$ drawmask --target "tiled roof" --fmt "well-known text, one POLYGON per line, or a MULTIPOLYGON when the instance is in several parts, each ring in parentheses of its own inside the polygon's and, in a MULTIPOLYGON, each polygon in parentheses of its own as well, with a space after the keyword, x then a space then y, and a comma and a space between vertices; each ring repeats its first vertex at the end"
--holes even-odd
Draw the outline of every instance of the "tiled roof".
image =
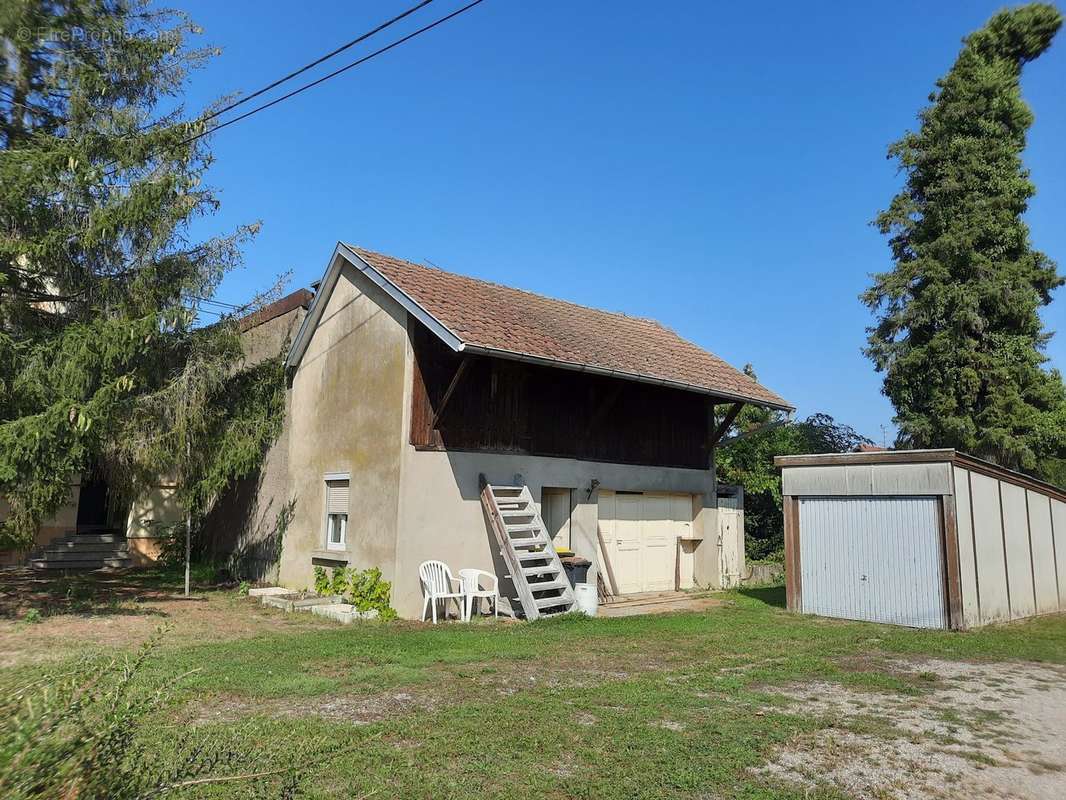
POLYGON ((298 308, 308 308, 314 297, 313 293, 307 289, 302 288, 283 297, 240 319, 238 324, 242 332, 263 324, 298 308))
POLYGON ((730 365, 653 320, 598 310, 505 286, 420 265, 350 245, 344 246, 382 275, 463 342, 464 346, 530 357, 572 367, 590 367, 599 371, 618 372, 620 377, 679 385, 726 397, 791 409, 789 403, 730 365))

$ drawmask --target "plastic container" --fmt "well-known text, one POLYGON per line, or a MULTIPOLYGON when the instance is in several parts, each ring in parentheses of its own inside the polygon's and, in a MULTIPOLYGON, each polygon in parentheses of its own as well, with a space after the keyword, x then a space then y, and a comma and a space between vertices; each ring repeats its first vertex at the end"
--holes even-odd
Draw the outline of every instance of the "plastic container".
POLYGON ((593 584, 585 583, 578 583, 574 588, 575 597, 577 604, 577 610, 591 617, 597 615, 598 605, 597 587, 593 584))

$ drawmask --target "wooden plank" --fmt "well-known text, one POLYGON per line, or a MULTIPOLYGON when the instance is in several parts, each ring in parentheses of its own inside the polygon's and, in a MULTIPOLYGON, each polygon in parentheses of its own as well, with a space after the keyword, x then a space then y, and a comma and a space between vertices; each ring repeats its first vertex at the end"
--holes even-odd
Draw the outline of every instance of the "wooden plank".
POLYGON ((786 589, 786 602, 788 610, 798 612, 802 609, 800 566, 798 511, 798 499, 793 496, 784 496, 783 501, 785 559, 786 589))
POLYGON ((430 423, 430 431, 436 429, 437 425, 466 369, 469 362, 469 356, 461 361, 452 378, 434 414, 430 423))
POLYGON ((947 611, 949 628, 953 630, 961 630, 965 628, 965 622, 963 612, 957 519, 954 496, 946 495, 938 497, 945 569, 947 611))
POLYGON ((619 594, 615 577, 608 553, 605 541, 597 522, 597 535, 602 558, 602 562, 606 570, 610 586, 610 592, 613 597, 619 594))
POLYGON ((732 425, 744 404, 739 402, 732 405, 723 420, 714 431, 711 437, 710 446, 711 450, 715 447, 732 425))

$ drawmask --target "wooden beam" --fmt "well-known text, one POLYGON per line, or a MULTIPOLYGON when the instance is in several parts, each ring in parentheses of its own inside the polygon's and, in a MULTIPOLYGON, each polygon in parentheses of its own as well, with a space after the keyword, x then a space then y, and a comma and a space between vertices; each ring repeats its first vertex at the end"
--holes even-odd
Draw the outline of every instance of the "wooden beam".
POLYGON ((939 496, 940 525, 943 542, 943 551, 945 567, 946 597, 949 629, 962 630, 966 627, 963 612, 957 520, 954 495, 939 496))
POLYGON ((430 428, 431 432, 436 429, 437 424, 446 408, 449 401, 467 367, 469 361, 469 357, 464 357, 460 363, 437 408, 431 421, 430 428))
POLYGON ((783 501, 786 590, 786 603, 788 610, 799 613, 802 609, 802 589, 800 571, 800 562, 798 498, 794 496, 784 496, 783 501))
POLYGON ((729 429, 743 407, 744 403, 738 402, 732 405, 723 420, 715 430, 712 435, 710 442, 710 448, 714 448, 729 429))

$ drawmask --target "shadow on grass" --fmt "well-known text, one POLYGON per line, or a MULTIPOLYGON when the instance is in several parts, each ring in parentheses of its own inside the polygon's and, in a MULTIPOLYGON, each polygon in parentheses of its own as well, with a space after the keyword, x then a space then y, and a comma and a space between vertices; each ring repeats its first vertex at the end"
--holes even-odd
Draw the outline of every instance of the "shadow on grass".
MULTIPOLYGON (((142 606, 144 602, 179 599, 183 583, 183 573, 160 569, 58 574, 43 573, 21 568, 0 570, 0 619, 18 619, 31 610, 44 617, 68 614, 84 616, 168 616, 164 611, 142 606)), ((197 593, 233 588, 228 585, 205 580, 205 576, 193 574, 193 585, 197 593)), ((189 597, 191 601, 203 598, 189 597)))
POLYGON ((786 607, 785 586, 768 586, 766 587, 742 587, 737 590, 738 594, 763 603, 768 606, 782 608, 786 607))

